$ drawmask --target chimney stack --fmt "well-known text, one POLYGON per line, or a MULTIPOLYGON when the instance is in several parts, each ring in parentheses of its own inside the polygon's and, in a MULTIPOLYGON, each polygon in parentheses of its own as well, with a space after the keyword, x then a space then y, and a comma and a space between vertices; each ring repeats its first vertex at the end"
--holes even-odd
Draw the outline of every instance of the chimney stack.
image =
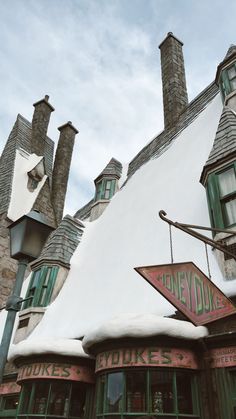
POLYGON ((32 131, 31 152, 40 156, 44 156, 45 143, 50 116, 54 109, 48 101, 50 96, 46 95, 45 94, 45 98, 33 104, 35 108, 32 120, 32 131))
POLYGON ((167 36, 159 46, 161 53, 162 84, 163 92, 164 118, 165 130, 173 127, 178 120, 180 115, 188 103, 188 99, 186 83, 184 63, 183 53, 182 49, 183 43, 174 36, 172 32, 168 32, 167 36))
POLYGON ((70 121, 58 128, 60 135, 57 147, 53 170, 52 181, 52 202, 54 209, 57 223, 59 224, 62 219, 68 180, 70 167, 73 149, 75 137, 79 131, 72 125, 71 121, 70 121))

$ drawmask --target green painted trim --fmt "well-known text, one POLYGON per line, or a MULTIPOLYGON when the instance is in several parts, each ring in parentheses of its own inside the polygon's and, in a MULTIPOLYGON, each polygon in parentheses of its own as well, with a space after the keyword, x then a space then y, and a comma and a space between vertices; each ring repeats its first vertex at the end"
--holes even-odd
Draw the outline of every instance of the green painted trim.
POLYGON ((32 300, 25 301, 23 309, 31 307, 31 306, 36 307, 46 307, 50 302, 51 297, 55 283, 59 268, 58 266, 44 266, 34 272, 33 272, 28 289, 26 294, 26 298, 32 296, 32 300), (45 281, 49 275, 47 286, 45 287, 45 281), (44 296, 43 295, 45 288, 46 288, 46 292, 44 296), (37 279, 37 285, 34 284, 37 279), (34 287, 35 287, 35 291, 33 292, 34 287))

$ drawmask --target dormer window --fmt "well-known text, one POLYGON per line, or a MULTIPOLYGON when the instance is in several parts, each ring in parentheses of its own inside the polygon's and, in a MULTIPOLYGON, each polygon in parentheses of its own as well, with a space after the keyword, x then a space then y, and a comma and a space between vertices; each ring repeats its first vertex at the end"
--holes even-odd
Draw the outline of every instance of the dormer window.
POLYGON ((224 98, 232 92, 236 90, 236 62, 229 67, 223 70, 222 69, 221 80, 221 88, 222 94, 224 98))
POLYGON ((37 307, 45 307, 49 304, 52 293, 56 279, 58 271, 58 266, 53 266, 49 267, 45 266, 33 272, 27 292, 26 297, 30 300, 26 300, 23 307, 24 309, 32 306, 37 307))
POLYGON ((116 180, 115 179, 111 179, 103 178, 103 179, 96 183, 96 195, 95 199, 96 201, 101 200, 110 200, 113 195, 114 195, 115 190, 116 180))
POLYGON ((207 183, 208 200, 209 204, 212 226, 218 228, 226 228, 231 226, 236 225, 236 162, 223 170, 218 171, 209 175, 207 183))

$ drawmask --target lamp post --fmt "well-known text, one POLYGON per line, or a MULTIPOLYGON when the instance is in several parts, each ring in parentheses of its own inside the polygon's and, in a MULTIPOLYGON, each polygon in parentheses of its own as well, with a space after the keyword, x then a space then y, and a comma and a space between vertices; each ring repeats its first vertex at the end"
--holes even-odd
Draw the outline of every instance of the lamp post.
POLYGON ((20 303, 22 300, 20 296, 25 273, 28 263, 36 259, 40 254, 43 246, 50 233, 55 229, 52 226, 48 224, 44 215, 36 211, 31 211, 31 212, 23 216, 9 226, 10 236, 10 256, 18 261, 18 268, 15 282, 13 287, 12 294, 8 299, 5 307, 8 312, 4 328, 0 349, 0 383, 2 382, 4 370, 6 362, 16 315, 16 314, 20 309, 20 303))

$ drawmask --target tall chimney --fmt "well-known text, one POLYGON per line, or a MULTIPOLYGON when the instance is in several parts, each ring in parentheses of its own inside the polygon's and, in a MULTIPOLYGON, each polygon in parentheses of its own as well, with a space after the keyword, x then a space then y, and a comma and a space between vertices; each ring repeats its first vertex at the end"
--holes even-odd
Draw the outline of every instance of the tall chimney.
POLYGON ((188 99, 186 83, 184 63, 183 53, 182 49, 183 43, 174 36, 172 32, 169 32, 163 42, 159 46, 161 53, 162 84, 163 94, 164 116, 164 121, 165 129, 172 128, 176 123, 181 113, 188 104, 188 99))
POLYGON ((44 155, 45 141, 49 122, 51 113, 55 110, 48 101, 50 96, 46 95, 45 94, 45 98, 33 104, 35 108, 32 120, 32 135, 31 148, 31 152, 36 154, 42 156, 44 155))
POLYGON ((71 121, 70 121, 58 128, 60 135, 57 148, 56 153, 53 170, 52 181, 52 202, 54 209, 57 223, 59 224, 62 219, 68 180, 70 167, 73 149, 75 137, 79 131, 72 125, 71 121))

